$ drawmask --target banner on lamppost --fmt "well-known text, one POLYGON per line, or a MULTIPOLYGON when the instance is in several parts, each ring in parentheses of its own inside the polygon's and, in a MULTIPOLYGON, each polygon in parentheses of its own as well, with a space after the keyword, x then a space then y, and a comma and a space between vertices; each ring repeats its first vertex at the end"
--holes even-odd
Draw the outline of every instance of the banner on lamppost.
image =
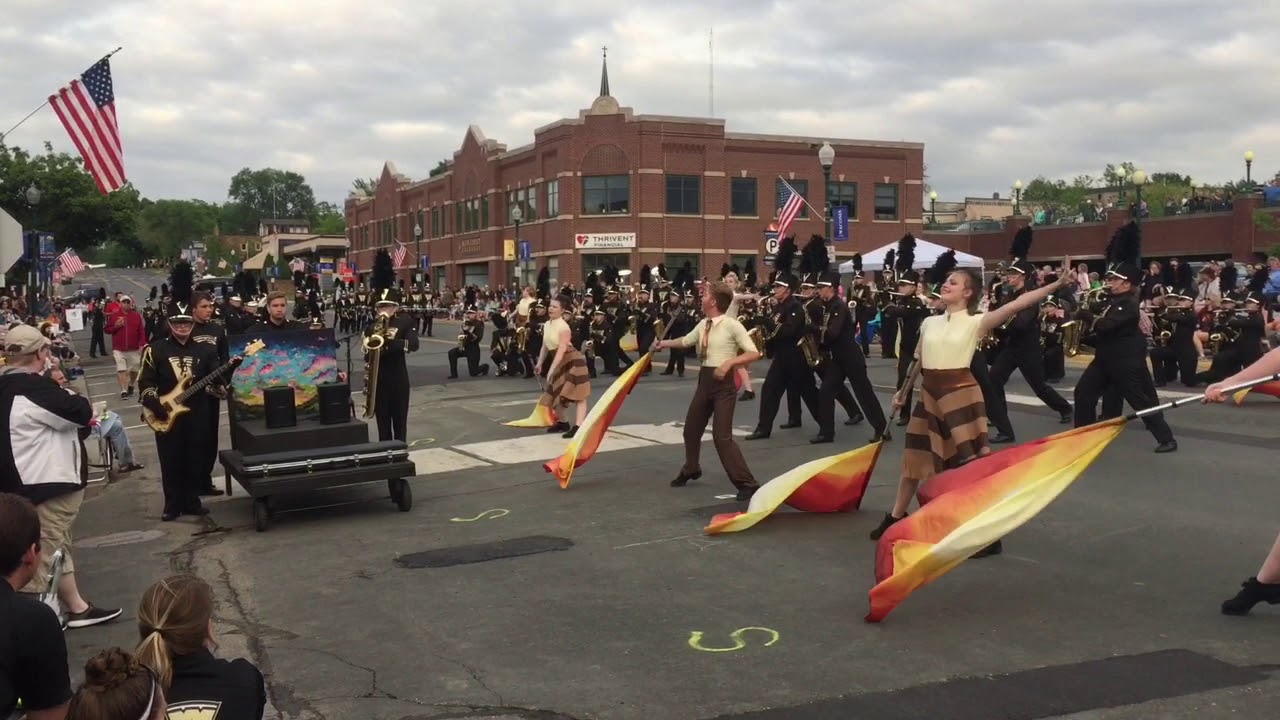
POLYGON ((849 240, 849 207, 846 205, 838 205, 833 207, 832 211, 833 229, 833 239, 836 241, 845 241, 849 240))
POLYGON ((508 262, 516 260, 516 242, 513 240, 503 240, 503 260, 508 262))
POLYGON ((517 240, 519 260, 522 262, 528 262, 532 260, 531 243, 529 240, 517 240))

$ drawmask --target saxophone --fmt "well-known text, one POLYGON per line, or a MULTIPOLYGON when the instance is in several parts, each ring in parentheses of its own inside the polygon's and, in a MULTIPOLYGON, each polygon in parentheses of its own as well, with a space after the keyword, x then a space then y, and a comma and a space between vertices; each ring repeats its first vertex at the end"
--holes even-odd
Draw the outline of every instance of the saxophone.
POLYGON ((466 329, 467 325, 464 321, 463 330, 457 337, 457 349, 461 350, 465 349, 466 344, 470 337, 470 332, 466 329))
POLYGON ((381 352, 388 339, 389 316, 379 313, 375 320, 371 333, 365 337, 362 344, 366 355, 365 368, 364 398, 365 402, 364 413, 365 418, 373 417, 378 390, 378 383, 381 352))
POLYGON ((516 329, 516 346, 519 353, 523 354, 526 352, 529 336, 529 328, 527 322, 516 329))
MULTIPOLYGON (((808 311, 808 303, 806 303, 805 312, 807 321, 805 331, 797 345, 801 351, 808 365, 814 368, 818 367, 821 362, 821 358, 817 342, 814 336, 814 329, 808 311)), ((827 320, 825 311, 824 313, 824 326, 827 320)))

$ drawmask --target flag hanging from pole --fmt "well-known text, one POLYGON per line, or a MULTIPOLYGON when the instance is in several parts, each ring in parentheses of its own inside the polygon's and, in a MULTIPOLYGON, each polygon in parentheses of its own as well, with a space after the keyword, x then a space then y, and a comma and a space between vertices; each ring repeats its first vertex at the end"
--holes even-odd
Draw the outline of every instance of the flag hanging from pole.
POLYGON ((1068 487, 1125 428, 1126 418, 1118 418, 1054 435, 982 457, 933 477, 918 491, 922 509, 890 526, 878 542, 875 566, 877 584, 870 592, 870 611, 865 620, 878 623, 915 590, 939 578, 965 560, 1029 521, 1068 487))
POLYGON ((73 249, 69 248, 57 257, 57 264, 63 274, 73 276, 81 272, 86 269, 86 265, 80 260, 73 249))
POLYGON ((108 194, 122 187, 127 181, 123 161, 123 154, 118 127, 112 78, 109 60, 105 57, 49 98, 49 103, 81 155, 86 167, 102 194, 108 194))
POLYGON ((544 469, 556 476, 562 489, 568 488, 574 470, 585 463, 593 456, 629 393, 652 362, 653 352, 649 351, 617 378, 593 406, 563 455, 544 464, 544 469))
POLYGON ((778 205, 777 238, 785 238, 791 225, 799 215, 804 205, 804 198, 789 185, 786 181, 779 178, 780 184, 778 190, 778 205))
POLYGON ((405 267, 404 263, 407 253, 407 246, 397 241, 397 246, 393 254, 393 264, 395 268, 401 268, 405 267))
POLYGON ((716 534, 746 530, 767 517, 784 503, 801 511, 826 513, 852 511, 859 508, 884 442, 877 441, 848 452, 808 462, 774 478, 760 487, 752 497, 746 512, 720 514, 715 516, 704 530, 705 534, 716 534))

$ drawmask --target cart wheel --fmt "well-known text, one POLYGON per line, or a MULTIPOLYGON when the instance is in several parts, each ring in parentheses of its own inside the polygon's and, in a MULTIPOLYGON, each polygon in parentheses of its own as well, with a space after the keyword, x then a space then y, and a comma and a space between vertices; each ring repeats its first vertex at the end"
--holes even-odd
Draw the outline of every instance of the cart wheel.
POLYGON ((256 498, 253 503, 253 514, 255 529, 259 532, 264 532, 268 529, 271 513, 266 498, 256 498))
POLYGON ((397 479, 392 481, 395 483, 396 488, 392 495, 396 505, 401 512, 408 512, 412 507, 412 493, 408 481, 404 479, 397 479))

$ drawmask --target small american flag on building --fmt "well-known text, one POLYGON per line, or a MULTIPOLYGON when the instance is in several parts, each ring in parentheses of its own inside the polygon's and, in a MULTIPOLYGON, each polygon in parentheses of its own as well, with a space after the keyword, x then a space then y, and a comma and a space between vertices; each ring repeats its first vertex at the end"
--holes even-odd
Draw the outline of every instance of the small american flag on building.
POLYGON ((400 268, 405 267, 404 263, 407 253, 407 246, 398 242, 392 256, 394 268, 400 268))
POLYGON ((81 155, 87 169, 102 193, 107 194, 121 188, 127 181, 123 163, 123 155, 116 115, 114 93, 109 60, 104 58, 49 98, 49 103, 81 155))
POLYGON ((778 191, 778 238, 786 237, 790 226, 799 215, 804 205, 804 198, 785 181, 780 179, 778 191))
POLYGON ((67 248, 57 259, 57 266, 64 275, 74 276, 86 269, 86 265, 80 260, 74 250, 67 248))

